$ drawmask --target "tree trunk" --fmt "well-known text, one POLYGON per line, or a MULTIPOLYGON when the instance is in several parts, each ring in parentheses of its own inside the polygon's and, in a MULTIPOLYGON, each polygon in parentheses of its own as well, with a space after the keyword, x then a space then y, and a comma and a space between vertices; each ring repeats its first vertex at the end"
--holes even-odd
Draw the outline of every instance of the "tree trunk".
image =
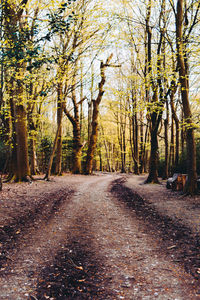
POLYGON ((104 140, 104 144, 106 152, 107 167, 107 169, 110 173, 111 172, 111 168, 110 164, 109 153, 107 143, 105 139, 104 140))
MULTIPOLYGON (((93 111, 91 127, 92 127, 92 131, 90 136, 88 149, 86 161, 86 169, 85 173, 87 174, 91 174, 92 172, 92 167, 94 155, 96 147, 98 134, 98 123, 99 107, 99 103, 98 103, 95 101, 93 101, 93 111)), ((103 94, 102 95, 103 97, 103 94)))
POLYGON ((16 105, 16 119, 17 117, 16 126, 16 132, 17 152, 17 168, 15 176, 15 180, 18 181, 26 181, 28 180, 28 176, 30 176, 30 172, 28 155, 28 151, 27 132, 26 113, 25 109, 23 105, 16 105))
POLYGON ((190 107, 189 96, 188 68, 187 65, 187 55, 183 39, 183 31, 184 9, 184 0, 177 0, 176 27, 176 34, 177 52, 179 79, 181 86, 181 94, 184 116, 186 124, 186 135, 187 157, 187 167, 188 179, 187 183, 185 187, 185 191, 190 194, 194 194, 197 190, 197 184, 196 161, 196 148, 194 134, 194 128, 192 122, 192 116, 190 107))
MULTIPOLYGON (((155 111, 151 112, 150 111, 151 125, 150 129, 151 143, 151 152, 149 166, 149 173, 145 183, 158 183, 158 141, 157 137, 158 131, 158 124, 159 126, 157 119, 158 113, 155 111)), ((151 13, 151 7, 152 3, 151 0, 149 0, 148 3, 147 7, 146 22, 146 46, 145 46, 147 67, 146 68, 145 75, 146 77, 150 76, 150 83, 147 82, 146 91, 146 97, 149 102, 150 87, 149 89, 148 86, 150 86, 153 88, 154 92, 152 100, 152 103, 158 103, 158 97, 157 86, 154 84, 152 76, 152 58, 151 45, 152 31, 150 25, 149 25, 151 13)))
POLYGON ((6 181, 9 181, 15 178, 15 176, 17 168, 17 150, 16 131, 16 116, 14 98, 13 100, 14 95, 14 91, 13 82, 12 78, 11 78, 9 90, 9 100, 10 104, 11 122, 11 131, 10 136, 11 134, 10 149, 10 154, 9 169, 9 173, 8 177, 6 181))
POLYGON ((176 135, 175 133, 176 138, 175 155, 175 159, 174 163, 176 167, 177 166, 179 162, 179 120, 177 115, 176 112, 174 105, 174 97, 175 91, 172 91, 171 95, 170 96, 171 107, 172 113, 172 119, 174 120, 176 129, 176 135))
POLYGON ((40 173, 39 172, 37 164, 36 147, 36 137, 32 135, 30 139, 30 163, 31 175, 35 175, 40 173))
MULTIPOLYGON (((39 174, 39 170, 37 164, 36 146, 36 141, 37 129, 37 125, 36 127, 33 118, 33 111, 34 107, 31 108, 31 105, 28 105, 28 109, 27 107, 28 113, 27 117, 28 119, 28 126, 30 134, 29 138, 30 142, 30 165, 31 175, 34 175, 39 174)), ((35 105, 34 103, 33 106, 35 105)))
POLYGON ((60 127, 57 127, 56 135, 55 137, 53 146, 52 151, 50 156, 48 165, 46 173, 44 179, 49 180, 50 180, 51 171, 54 157, 57 145, 58 138, 59 134, 60 127))
POLYGON ((175 147, 174 132, 174 121, 172 117, 171 126, 171 134, 170 149, 170 171, 172 174, 173 167, 174 169, 175 161, 175 147))
POLYGON ((105 64, 102 61, 100 66, 101 80, 99 84, 99 91, 96 100, 92 100, 93 104, 92 122, 91 125, 92 131, 89 139, 89 143, 88 148, 86 161, 85 174, 90 174, 92 173, 93 165, 93 161, 94 155, 96 148, 98 133, 98 122, 99 108, 104 92, 103 88, 105 83, 106 78, 105 77, 105 68, 109 66, 109 63, 112 58, 113 55, 110 55, 107 60, 105 64))
MULTIPOLYGON (((15 129, 14 136, 16 137, 15 144, 13 151, 14 156, 12 162, 13 166, 12 170, 14 177, 15 181, 26 181, 30 175, 30 172, 28 156, 27 128, 27 117, 26 112, 23 101, 24 94, 23 79, 26 67, 26 63, 23 61, 18 61, 15 57, 16 61, 15 68, 11 68, 12 78, 13 97, 11 103, 13 100, 13 112, 15 120, 15 128, 13 126, 13 130, 15 129), (16 100, 14 104, 14 95, 16 100)), ((24 0, 18 5, 13 1, 7 1, 6 5, 3 6, 4 11, 4 15, 5 33, 6 34, 8 43, 7 44, 8 49, 14 49, 16 45, 22 42, 19 28, 23 28, 24 24, 21 20, 22 15, 25 7, 28 0, 24 0)), ((10 93, 10 91, 7 92, 10 93)))
POLYGON ((170 176, 168 176, 169 166, 169 150, 168 135, 169 119, 169 111, 168 102, 166 102, 166 117, 164 121, 164 127, 165 143, 165 159, 164 170, 163 174, 162 179, 166 179, 170 176))
POLYGON ((144 132, 143 117, 143 113, 144 112, 140 111, 140 143, 139 158, 139 173, 143 173, 144 169, 143 156, 144 158, 143 150, 144 152, 144 132))
POLYGON ((59 129, 58 136, 57 146, 56 153, 56 159, 55 174, 57 175, 61 175, 62 173, 62 119, 63 113, 62 96, 62 87, 61 83, 58 83, 57 90, 57 125, 59 129))
POLYGON ((73 162, 72 173, 75 174, 80 174, 81 172, 81 165, 82 147, 80 131, 80 126, 79 122, 74 122, 73 125, 73 162))
POLYGON ((158 132, 157 133, 157 128, 151 130, 151 153, 150 158, 149 173, 148 177, 145 182, 146 183, 159 183, 158 176, 158 140, 157 136, 158 132))

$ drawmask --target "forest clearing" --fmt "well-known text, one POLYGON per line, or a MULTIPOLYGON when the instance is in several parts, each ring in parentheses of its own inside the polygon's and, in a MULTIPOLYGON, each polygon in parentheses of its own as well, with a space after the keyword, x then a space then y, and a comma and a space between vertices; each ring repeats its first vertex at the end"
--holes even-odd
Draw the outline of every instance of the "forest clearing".
POLYGON ((62 0, 0 0, 0 249, 0 299, 15 300, 64 299, 170 299, 175 300, 200 298, 200 132, 200 0, 62 0))
POLYGON ((97 174, 93 176, 75 175, 70 174, 60 177, 53 177, 51 182, 36 181, 31 184, 27 183, 6 185, 1 197, 0 206, 0 227, 1 249, 0 288, 1 294, 0 299, 18 300, 23 299, 57 299, 62 300, 71 299, 199 299, 200 295, 199 283, 200 277, 199 261, 200 215, 200 196, 192 197, 168 190, 167 191, 164 183, 160 185, 143 184, 145 177, 141 176, 116 174, 97 174))

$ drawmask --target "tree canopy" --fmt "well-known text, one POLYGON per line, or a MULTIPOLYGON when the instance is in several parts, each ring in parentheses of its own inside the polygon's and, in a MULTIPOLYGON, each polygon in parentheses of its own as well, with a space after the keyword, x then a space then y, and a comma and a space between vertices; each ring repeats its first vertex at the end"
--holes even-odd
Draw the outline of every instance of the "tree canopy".
POLYGON ((199 53, 200 3, 196 0, 165 0, 147 1, 110 0, 105 3, 93 0, 42 1, 34 0, 1 0, 0 37, 1 46, 0 57, 0 117, 1 131, 0 154, 1 160, 0 169, 6 176, 6 180, 13 180, 17 181, 28 180, 38 173, 45 173, 48 180, 51 172, 60 175, 65 172, 90 174, 94 171, 110 171, 131 172, 135 174, 148 173, 146 182, 159 183, 159 176, 166 179, 175 172, 188 173, 186 192, 193 194, 197 191, 197 177, 200 172, 200 159, 198 150, 200 146, 199 73, 199 53))

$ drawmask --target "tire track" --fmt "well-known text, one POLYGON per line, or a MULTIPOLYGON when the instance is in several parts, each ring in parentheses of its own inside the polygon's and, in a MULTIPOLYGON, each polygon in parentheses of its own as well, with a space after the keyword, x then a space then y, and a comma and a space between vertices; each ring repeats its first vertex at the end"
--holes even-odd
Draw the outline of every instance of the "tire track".
MULTIPOLYGON (((105 267, 103 264, 103 258, 94 249, 93 241, 94 239, 87 227, 85 223, 86 215, 78 217, 73 227, 77 228, 76 232, 72 229, 71 236, 68 236, 68 243, 62 248, 64 249, 58 251, 52 264, 45 267, 40 274, 38 279, 37 288, 35 293, 38 300, 53 299, 58 300, 81 299, 93 300, 94 299, 116 299, 116 295, 112 291, 108 290, 109 278, 106 278, 104 272, 105 267)), ((86 220, 90 220, 89 215, 86 220)), ((89 227, 93 226, 92 222, 89 227)))
POLYGON ((199 235, 192 233, 191 229, 179 222, 174 220, 168 216, 163 215, 159 213, 156 209, 145 200, 132 190, 125 186, 124 187, 125 178, 118 179, 112 184, 111 191, 115 196, 119 200, 125 203, 128 208, 133 210, 139 218, 143 220, 147 227, 148 232, 157 236, 161 242, 161 248, 164 249, 169 256, 173 257, 173 261, 174 261, 184 266, 185 270, 193 276, 196 280, 200 281, 199 265, 200 267, 200 239, 199 235))
POLYGON ((67 190, 63 189, 56 192, 44 194, 42 200, 34 206, 27 210, 21 215, 14 217, 12 222, 9 223, 0 228, 0 270, 6 264, 8 265, 11 259, 9 258, 12 252, 12 249, 17 248, 20 243, 23 236, 28 232, 30 228, 33 229, 37 229, 41 224, 44 220, 46 223, 53 217, 55 213, 63 203, 66 199, 73 195, 74 190, 67 190))

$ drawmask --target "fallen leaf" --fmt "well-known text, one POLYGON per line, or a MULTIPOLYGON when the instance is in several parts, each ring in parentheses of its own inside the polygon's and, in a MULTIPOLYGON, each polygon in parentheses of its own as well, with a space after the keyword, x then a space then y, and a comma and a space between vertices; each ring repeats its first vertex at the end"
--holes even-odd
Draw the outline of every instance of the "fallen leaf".
POLYGON ((83 270, 83 267, 82 266, 78 267, 80 266, 76 266, 76 269, 83 270))
POLYGON ((82 280, 78 280, 78 282, 85 282, 86 279, 80 279, 82 280))

